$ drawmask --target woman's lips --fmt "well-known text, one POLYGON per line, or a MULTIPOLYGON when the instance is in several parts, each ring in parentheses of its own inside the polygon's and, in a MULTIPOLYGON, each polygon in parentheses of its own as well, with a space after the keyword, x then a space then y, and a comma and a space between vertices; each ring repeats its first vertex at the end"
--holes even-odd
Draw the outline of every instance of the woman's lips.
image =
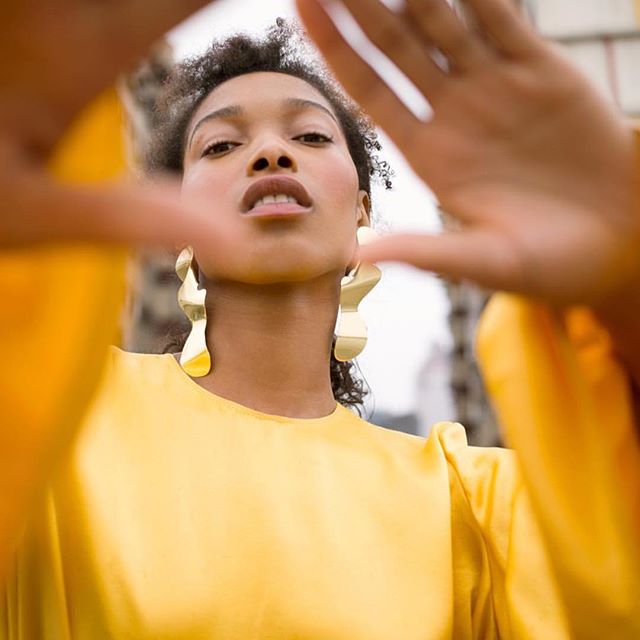
POLYGON ((312 201, 307 191, 301 182, 290 176, 282 175, 266 176, 256 180, 245 191, 241 204, 241 210, 246 215, 254 215, 266 212, 292 215, 294 213, 300 214, 304 211, 311 211, 312 201), (290 202, 283 202, 286 197, 290 202))
POLYGON ((260 204, 243 215, 248 217, 271 218, 275 219, 280 218, 289 218, 304 215, 311 212, 311 207, 304 207, 298 203, 284 202, 277 202, 273 203, 260 204))

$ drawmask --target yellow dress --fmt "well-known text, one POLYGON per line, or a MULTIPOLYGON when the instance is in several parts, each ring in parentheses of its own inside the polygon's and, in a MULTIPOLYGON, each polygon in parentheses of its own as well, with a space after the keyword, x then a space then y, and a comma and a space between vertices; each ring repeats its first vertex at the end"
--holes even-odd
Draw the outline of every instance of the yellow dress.
POLYGON ((328 638, 358 640, 517 637, 523 638, 566 637, 554 590, 510 451, 468 448, 460 425, 437 425, 429 441, 369 425, 341 406, 327 418, 303 420, 268 416, 214 396, 186 377, 172 356, 136 355, 113 351, 106 381, 74 450, 50 488, 49 497, 30 526, 17 558, 18 566, 7 597, 9 637, 238 639, 265 638, 328 638), (531 547, 526 554, 513 554, 513 535, 531 547), (526 594, 526 608, 516 605, 526 594))
POLYGON ((493 300, 481 328, 479 350, 489 387, 508 438, 518 452, 467 447, 461 426, 447 423, 436 426, 427 441, 369 425, 342 408, 322 419, 298 420, 261 414, 205 392, 183 373, 172 356, 133 355, 111 350, 103 383, 76 438, 76 426, 99 376, 109 338, 115 333, 122 278, 121 255, 104 250, 60 251, 7 256, 0 287, 2 299, 32 305, 26 317, 23 306, 4 307, 1 345, 8 356, 0 370, 1 518, 0 561, 6 575, 0 602, 0 638, 277 639, 594 638, 640 638, 640 455, 627 382, 605 334, 583 310, 556 316, 544 307, 503 295, 493 300), (72 296, 61 295, 79 266, 85 265, 72 296), (18 538, 17 517, 26 525, 18 538))

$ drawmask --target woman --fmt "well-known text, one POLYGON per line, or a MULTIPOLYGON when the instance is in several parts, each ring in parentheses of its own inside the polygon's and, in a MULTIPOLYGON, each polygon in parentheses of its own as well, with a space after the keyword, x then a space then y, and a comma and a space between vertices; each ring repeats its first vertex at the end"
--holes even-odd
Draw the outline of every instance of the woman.
MULTIPOLYGON (((562 637, 568 633, 565 615, 573 619, 573 583, 551 573, 545 553, 510 455, 466 448, 458 427, 443 424, 427 442, 371 427, 336 406, 327 371, 340 278, 353 261, 356 227, 368 220, 367 186, 352 151, 334 94, 285 68, 262 63, 211 87, 199 72, 203 98, 188 115, 182 184, 185 197, 207 202, 214 194, 232 246, 243 248, 243 254, 220 257, 196 246, 196 256, 213 302, 207 332, 214 365, 197 386, 171 358, 114 354, 104 390, 94 406, 76 448, 52 486, 47 509, 40 507, 30 522, 7 597, 6 628, 35 636, 51 630, 77 637, 422 637, 562 637), (254 206, 252 186, 276 176, 278 189, 297 191, 289 220, 277 219, 272 205, 254 206)), ((604 610, 615 634, 631 633, 636 625, 624 603, 633 584, 613 581, 599 590, 607 602, 590 616, 591 633, 601 636, 612 628, 599 626, 604 610)), ((617 496, 609 495, 593 509, 600 515, 617 496)), ((215 53, 236 59, 233 41, 215 53)), ((544 516, 539 523, 547 536, 555 532, 544 516)), ((604 452, 598 462, 603 469, 611 462, 604 452)), ((561 516, 571 512, 564 503, 556 505, 561 516)), ((610 552, 630 561, 618 547, 610 552)), ((545 484, 529 482, 534 492, 545 484)))

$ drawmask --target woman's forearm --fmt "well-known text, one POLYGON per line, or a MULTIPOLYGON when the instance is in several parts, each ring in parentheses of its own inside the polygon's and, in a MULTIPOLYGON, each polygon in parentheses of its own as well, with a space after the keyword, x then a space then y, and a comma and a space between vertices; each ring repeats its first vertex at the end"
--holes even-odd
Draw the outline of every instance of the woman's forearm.
MULTIPOLYGON (((640 406, 640 270, 635 282, 621 295, 607 305, 596 310, 596 314, 608 330, 612 338, 618 356, 625 366, 634 384, 636 407, 640 406)), ((634 189, 635 193, 635 213, 640 219, 640 119, 629 122, 634 132, 636 141, 636 164, 634 189)))

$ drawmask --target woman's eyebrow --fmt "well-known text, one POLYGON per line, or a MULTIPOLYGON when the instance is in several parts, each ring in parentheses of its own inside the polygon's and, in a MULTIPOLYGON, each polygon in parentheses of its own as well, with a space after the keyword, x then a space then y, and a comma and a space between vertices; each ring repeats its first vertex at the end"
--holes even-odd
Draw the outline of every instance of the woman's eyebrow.
POLYGON ((319 109, 331 117, 339 127, 339 124, 335 116, 328 108, 321 104, 312 100, 297 98, 289 98, 284 100, 284 104, 294 110, 301 111, 309 109, 319 109))
POLYGON ((193 128, 189 137, 187 148, 191 145, 194 136, 198 129, 207 122, 216 119, 225 119, 237 117, 244 113, 244 109, 239 106, 227 106, 229 107, 224 107, 209 113, 200 119, 193 128))
MULTIPOLYGON (((187 143, 187 148, 189 148, 196 133, 201 126, 207 122, 216 119, 226 119, 241 116, 245 111, 242 107, 235 105, 221 108, 209 113, 201 118, 195 125, 192 130, 187 143)), ((332 112, 322 104, 311 100, 299 98, 288 98, 283 101, 286 106, 294 110, 301 111, 311 109, 316 109, 320 110, 329 116, 339 126, 336 118, 332 112)))

